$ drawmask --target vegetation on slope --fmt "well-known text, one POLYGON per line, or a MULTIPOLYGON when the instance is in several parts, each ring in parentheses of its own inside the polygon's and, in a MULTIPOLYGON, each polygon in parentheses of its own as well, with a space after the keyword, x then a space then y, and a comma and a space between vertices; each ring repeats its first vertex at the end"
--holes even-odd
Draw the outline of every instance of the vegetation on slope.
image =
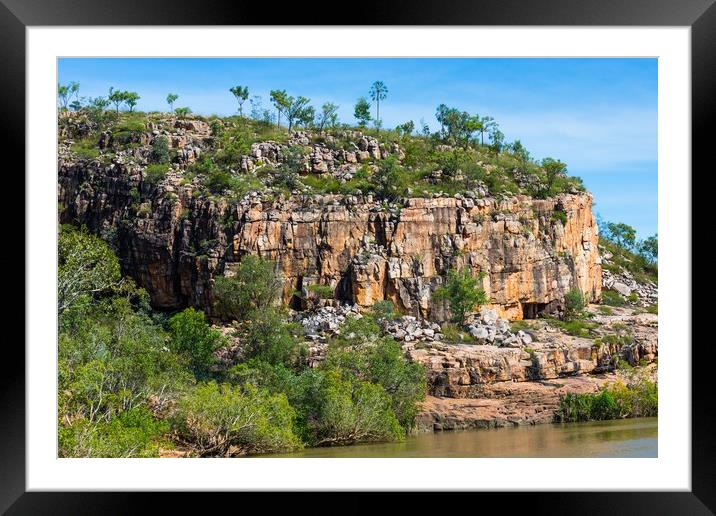
MULTIPOLYGON (((100 159, 109 163, 119 154, 131 157, 134 150, 141 148, 142 134, 153 137, 149 127, 170 134, 175 131, 174 122, 177 118, 203 121, 210 125, 212 138, 199 161, 189 166, 180 162, 175 149, 153 149, 149 164, 171 162, 184 172, 188 180, 198 179, 206 194, 243 196, 249 190, 298 191, 309 193, 372 194, 382 199, 393 200, 406 196, 455 195, 481 188, 490 195, 526 194, 538 198, 547 198, 561 193, 584 191, 581 179, 567 176, 567 165, 551 157, 536 162, 519 140, 507 142, 496 121, 490 117, 469 113, 441 104, 434 115, 442 128, 433 133, 422 120, 419 128, 413 121, 407 121, 393 129, 384 129, 379 114, 379 103, 387 98, 387 87, 378 80, 370 91, 376 108, 374 127, 369 127, 371 105, 364 97, 355 105, 357 126, 339 122, 336 104, 326 103, 317 111, 306 97, 292 97, 282 90, 271 91, 271 101, 276 111, 264 108, 257 96, 251 98, 251 115, 243 116, 243 102, 249 97, 246 86, 235 86, 230 92, 238 100, 239 115, 227 117, 189 115, 186 109, 172 108, 178 97, 171 93, 166 99, 173 113, 145 113, 134 111, 137 98, 130 105, 125 98, 132 93, 112 91, 108 97, 83 100, 75 90, 75 100, 69 104, 70 87, 60 87, 60 103, 64 113, 60 118, 61 133, 72 139, 70 150, 80 159, 100 159), (352 150, 361 136, 373 138, 393 156, 388 159, 370 159, 357 164, 357 170, 349 177, 338 177, 329 173, 307 173, 305 166, 307 153, 312 145, 321 144, 332 150, 352 150), (288 145, 287 157, 278 167, 262 163, 253 171, 241 171, 241 159, 250 154, 252 143, 271 142, 288 145), (100 150, 98 145, 102 131, 111 131, 114 142, 112 148, 100 150), (294 129, 301 129, 308 140, 298 145, 292 138, 294 129), (288 127, 281 125, 282 116, 288 127)), ((166 138, 162 136, 154 139, 153 147, 166 138)))
POLYGON ((246 260, 221 292, 220 303, 236 319, 235 334, 241 344, 240 357, 223 368, 214 354, 230 345, 226 337, 208 325, 203 313, 192 308, 170 315, 151 310, 146 293, 118 274, 114 253, 104 241, 79 229, 63 226, 60 233, 60 282, 67 285, 59 323, 58 427, 60 457, 150 457, 177 446, 196 456, 227 456, 290 450, 305 446, 345 445, 358 442, 402 439, 414 423, 418 403, 427 393, 424 367, 407 361, 396 341, 382 334, 376 320, 387 312, 381 305, 374 313, 349 322, 350 331, 330 342, 326 359, 318 368, 308 368, 299 325, 289 323, 282 308, 273 307, 277 285, 270 266, 258 259, 246 260), (76 282, 70 264, 90 274, 88 281, 76 282), (107 264, 96 258, 105 256, 107 264))

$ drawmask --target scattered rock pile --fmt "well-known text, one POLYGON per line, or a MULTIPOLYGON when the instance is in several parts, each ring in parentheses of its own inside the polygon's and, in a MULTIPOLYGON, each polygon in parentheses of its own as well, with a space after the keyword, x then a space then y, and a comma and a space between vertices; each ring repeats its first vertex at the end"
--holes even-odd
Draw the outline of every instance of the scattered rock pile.
POLYGON ((520 348, 528 345, 532 343, 532 339, 531 335, 521 330, 516 333, 511 333, 509 321, 499 318, 496 310, 483 308, 479 314, 475 314, 467 323, 465 328, 476 341, 479 344, 490 344, 498 346, 520 348))
POLYGON ((430 322, 424 319, 419 319, 413 316, 404 316, 388 321, 384 325, 384 330, 398 341, 405 342, 439 341, 444 338, 439 324, 430 322))
POLYGON ((602 284, 603 288, 613 290, 627 298, 635 294, 638 298, 637 304, 640 306, 646 306, 657 303, 658 299, 658 288, 656 284, 650 282, 643 284, 636 281, 631 273, 625 270, 617 274, 613 273, 603 268, 602 273, 602 284))
POLYGON ((359 318, 363 317, 360 313, 357 305, 351 305, 345 304, 337 307, 331 306, 325 306, 311 312, 297 312, 296 319, 303 327, 305 337, 309 340, 321 343, 325 343, 328 337, 339 333, 339 328, 345 321, 348 316, 359 318))

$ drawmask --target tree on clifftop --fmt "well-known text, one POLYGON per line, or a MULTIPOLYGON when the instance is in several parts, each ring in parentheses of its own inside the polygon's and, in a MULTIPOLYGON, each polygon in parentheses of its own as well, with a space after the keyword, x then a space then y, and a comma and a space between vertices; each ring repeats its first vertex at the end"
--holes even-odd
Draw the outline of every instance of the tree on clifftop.
POLYGON ((551 193, 554 185, 557 178, 566 175, 567 165, 560 161, 549 157, 542 160, 541 165, 546 174, 547 184, 546 183, 547 191, 547 196, 551 193))
POLYGON ((62 106, 63 110, 67 109, 69 98, 69 86, 65 85, 58 84, 58 97, 62 106))
POLYGON ((281 113, 284 112, 287 106, 287 94, 285 90, 271 90, 270 95, 271 101, 276 108, 277 112, 277 127, 280 127, 281 113))
POLYGON ((132 112, 134 107, 136 106, 139 99, 141 98, 138 93, 134 92, 123 92, 124 96, 124 101, 129 108, 129 112, 132 112))
POLYGON ((237 101, 239 106, 238 110, 240 115, 243 116, 243 112, 242 109, 243 103, 247 100, 249 96, 249 92, 248 87, 244 86, 233 86, 229 91, 233 94, 237 101))
POLYGON ((321 112, 318 117, 317 123, 319 132, 323 132, 325 126, 333 128, 337 123, 338 119, 338 115, 337 113, 339 106, 330 102, 327 102, 322 105, 321 112))
POLYGON ((174 110, 174 104, 176 100, 178 100, 179 96, 178 95, 173 93, 169 93, 166 98, 166 100, 170 108, 170 111, 173 112, 174 110))
POLYGON ((380 101, 387 99, 388 89, 382 81, 375 81, 372 85, 369 92, 372 100, 376 102, 376 123, 378 127, 381 122, 379 109, 380 101))
POLYGON ((286 96, 284 99, 284 110, 288 123, 288 130, 291 131, 295 122, 304 125, 309 124, 313 119, 315 115, 315 109, 309 105, 310 99, 302 96, 295 98, 291 96, 286 96))
POLYGON ((366 123, 371 120, 370 109, 370 104, 365 97, 360 97, 357 101, 355 105, 354 112, 354 117, 358 120, 358 124, 360 127, 364 127, 368 124, 366 123))

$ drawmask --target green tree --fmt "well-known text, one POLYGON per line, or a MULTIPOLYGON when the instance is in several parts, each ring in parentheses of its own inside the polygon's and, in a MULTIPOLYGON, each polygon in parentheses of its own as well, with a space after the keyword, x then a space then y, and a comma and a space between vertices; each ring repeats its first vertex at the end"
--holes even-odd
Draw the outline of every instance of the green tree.
POLYGON ((291 96, 286 96, 284 99, 284 113, 287 119, 289 132, 292 130, 294 123, 306 125, 312 121, 315 115, 315 109, 309 105, 310 99, 302 96, 295 98, 291 96))
POLYGON ((330 102, 327 102, 322 105, 321 110, 318 119, 318 128, 319 132, 323 132, 324 127, 334 128, 337 124, 338 120, 338 110, 339 106, 330 102))
POLYGON ((496 125, 494 118, 487 116, 480 118, 478 130, 481 136, 481 145, 485 146, 484 145, 484 135, 487 131, 488 134, 496 125))
POLYGON ((369 92, 371 99, 376 102, 376 122, 379 123, 381 122, 380 113, 380 102, 386 99, 388 93, 388 89, 385 84, 381 81, 375 81, 372 85, 369 92))
POLYGON ((441 127, 440 133, 443 137, 447 136, 445 124, 448 114, 449 110, 448 106, 444 104, 440 104, 436 109, 436 120, 440 123, 441 127))
POLYGON ((152 142, 151 147, 151 158, 153 162, 162 164, 166 164, 170 162, 169 141, 166 136, 156 136, 152 142))
POLYGON ((85 304, 76 304, 60 314, 58 349, 58 403, 60 456, 144 456, 157 454, 156 440, 162 432, 160 424, 154 422, 152 416, 142 409, 151 401, 154 406, 164 406, 189 379, 178 356, 166 349, 164 332, 147 314, 146 294, 126 284, 126 288, 116 296, 99 299, 85 304))
POLYGON ((656 262, 658 258, 658 235, 656 234, 640 242, 639 247, 639 253, 646 258, 649 262, 656 262))
POLYGON ((82 230, 75 229, 70 226, 62 225, 60 229, 58 247, 58 313, 61 314, 75 303, 88 296, 107 291, 118 285, 121 277, 119 261, 110 247, 104 241, 82 230))
POLYGON ((553 188, 557 179, 566 176, 567 165, 560 161, 547 156, 541 162, 541 166, 546 175, 546 188, 547 190, 546 195, 551 195, 553 192, 553 188))
POLYGON ((180 118, 185 118, 190 114, 192 113, 192 110, 188 107, 180 107, 175 109, 175 114, 180 118))
POLYGON ((296 366, 303 353, 298 341, 299 326, 286 323, 284 315, 275 308, 263 308, 265 309, 251 311, 241 330, 241 341, 246 350, 246 358, 254 358, 273 365, 281 364, 288 367, 296 366))
POLYGON ((382 198, 387 199, 394 199, 400 196, 404 193, 407 181, 406 182, 405 173, 397 158, 392 156, 380 162, 377 169, 372 176, 372 180, 374 184, 375 193, 382 198))
POLYGON ((607 233, 605 237, 624 249, 630 250, 635 246, 636 240, 636 232, 635 228, 624 223, 607 222, 606 225, 607 233))
POLYGON ((187 443, 201 456, 238 456, 250 453, 262 453, 293 450, 301 447, 300 439, 293 432, 295 413, 284 394, 271 395, 268 391, 248 385, 240 387, 210 382, 198 386, 186 396, 179 400, 173 420, 173 425, 177 434, 182 441, 187 443))
POLYGON ((523 170, 526 170, 527 165, 531 160, 531 156, 528 150, 523 145, 520 140, 516 140, 510 145, 510 149, 519 162, 523 170))
POLYGON ((71 81, 69 84, 69 91, 70 95, 74 95, 75 99, 75 102, 78 106, 80 103, 80 99, 79 95, 80 87, 80 83, 76 81, 71 81))
POLYGON ((497 158, 504 145, 504 141, 505 137, 501 130, 498 127, 495 123, 491 128, 489 136, 490 136, 490 147, 494 153, 497 158))
POLYGON ((564 313, 565 319, 569 320, 573 319, 579 315, 585 307, 585 301, 583 293, 577 288, 572 288, 566 293, 564 298, 565 306, 564 313))
POLYGON ((406 136, 410 136, 413 132, 415 130, 415 126, 414 122, 411 120, 399 125, 396 129, 396 130, 406 136))
POLYGON ((170 112, 174 112, 174 104, 179 97, 179 95, 173 93, 169 93, 166 98, 166 102, 167 102, 170 108, 170 112))
POLYGON ((287 94, 285 90, 271 90, 270 95, 271 101, 273 104, 277 111, 277 127, 280 127, 281 117, 281 113, 287 109, 288 103, 288 98, 287 94))
POLYGON ((234 275, 230 277, 222 276, 216 278, 214 288, 214 295, 220 312, 225 316, 239 319, 246 316, 252 311, 256 310, 261 311, 271 306, 277 298, 280 292, 280 282, 274 272, 274 267, 272 263, 259 257, 251 255, 247 255, 242 258, 234 275))
POLYGON ((108 100, 115 106, 116 113, 119 113, 119 108, 121 104, 125 102, 125 92, 120 90, 116 90, 112 87, 110 87, 108 96, 108 100))
POLYGON ((65 85, 58 84, 58 97, 60 101, 63 110, 67 110, 68 103, 70 98, 69 86, 65 85))
POLYGON ((447 301, 453 316, 453 320, 460 324, 464 324, 467 314, 471 312, 478 306, 487 303, 489 299, 485 291, 479 285, 485 275, 484 272, 480 272, 477 276, 473 276, 468 268, 463 268, 459 270, 452 270, 448 271, 447 279, 445 285, 436 289, 433 295, 435 299, 447 301))
POLYGON ((129 111, 132 112, 134 108, 137 104, 139 99, 141 98, 138 93, 134 92, 123 92, 124 97, 124 101, 127 105, 129 107, 129 111))
POLYGON ((380 441, 390 441, 404 438, 405 432, 393 412, 391 399, 381 386, 360 380, 337 369, 327 369, 319 372, 309 371, 300 376, 299 392, 295 402, 302 412, 301 419, 308 442, 314 446, 323 446, 346 445, 359 442, 380 441))
POLYGON ((360 97, 357 101, 355 105, 354 112, 354 116, 358 121, 358 125, 364 128, 371 119, 370 110, 370 104, 364 97, 360 97))
POLYGON ((205 378, 209 375, 211 368, 215 361, 213 352, 221 346, 223 340, 220 332, 212 328, 207 322, 203 312, 192 308, 188 308, 170 317, 168 324, 171 335, 171 341, 172 349, 187 358, 194 374, 199 378, 205 378))
POLYGON ((236 99, 238 103, 239 109, 238 109, 240 116, 244 116, 243 115, 242 107, 244 102, 248 99, 249 95, 249 91, 247 86, 240 86, 239 85, 232 87, 229 91, 233 94, 236 99))

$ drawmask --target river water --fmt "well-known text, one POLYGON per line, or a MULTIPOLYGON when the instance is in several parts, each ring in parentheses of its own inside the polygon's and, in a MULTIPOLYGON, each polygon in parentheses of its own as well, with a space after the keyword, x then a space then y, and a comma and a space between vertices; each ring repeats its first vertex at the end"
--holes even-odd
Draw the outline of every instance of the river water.
POLYGON ((382 458, 479 457, 657 457, 657 418, 636 418, 612 421, 562 424, 547 424, 494 429, 442 432, 414 435, 399 443, 385 443, 323 448, 310 448, 290 454, 269 455, 273 457, 382 458))

